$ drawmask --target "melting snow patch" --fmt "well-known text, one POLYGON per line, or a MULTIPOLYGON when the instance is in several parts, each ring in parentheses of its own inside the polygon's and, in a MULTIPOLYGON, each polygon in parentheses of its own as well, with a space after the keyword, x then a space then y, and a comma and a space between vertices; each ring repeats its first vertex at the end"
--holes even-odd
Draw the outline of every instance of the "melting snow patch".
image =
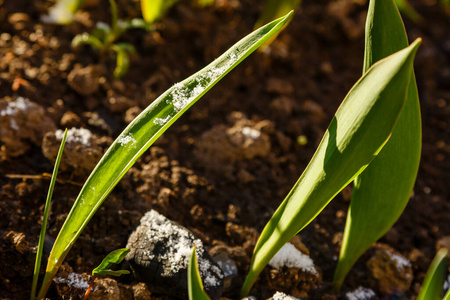
POLYGON ((360 286, 355 290, 352 292, 348 292, 346 295, 347 299, 350 300, 367 300, 371 299, 376 296, 375 292, 373 290, 365 288, 360 286))
MULTIPOLYGON (((66 143, 79 143, 85 146, 90 146, 90 139, 92 135, 91 131, 87 129, 83 128, 78 128, 72 127, 74 128, 69 129, 67 133, 66 143)), ((64 135, 64 131, 59 129, 55 132, 55 136, 57 140, 62 140, 64 135)))
POLYGON ((396 264, 396 265, 399 270, 409 267, 411 267, 411 264, 409 260, 408 260, 404 257, 400 255, 395 254, 388 251, 387 252, 391 258, 396 264))
POLYGON ((297 300, 299 299, 292 296, 287 295, 281 292, 277 292, 273 295, 272 300, 297 300))
POLYGON ((0 116, 5 116, 7 115, 12 116, 16 114, 19 110, 21 111, 25 111, 31 106, 31 102, 29 100, 22 97, 18 97, 16 100, 9 102, 6 108, 0 111, 0 116))
POLYGON ((284 266, 291 268, 297 268, 315 275, 318 275, 317 271, 314 266, 312 259, 308 256, 302 253, 297 249, 290 243, 286 243, 272 259, 269 263, 269 265, 276 269, 278 269, 284 266))
POLYGON ((67 278, 57 277, 53 280, 55 283, 60 284, 65 284, 70 287, 73 287, 77 289, 81 289, 86 290, 89 286, 89 282, 85 280, 83 280, 83 276, 81 274, 73 273, 69 273, 67 278))
POLYGON ((242 134, 248 138, 255 140, 260 137, 261 133, 259 130, 254 129, 247 126, 242 128, 242 134))
POLYGON ((123 146, 128 145, 131 141, 131 145, 133 145, 138 142, 133 138, 131 134, 130 134, 126 136, 120 136, 117 142, 123 146))

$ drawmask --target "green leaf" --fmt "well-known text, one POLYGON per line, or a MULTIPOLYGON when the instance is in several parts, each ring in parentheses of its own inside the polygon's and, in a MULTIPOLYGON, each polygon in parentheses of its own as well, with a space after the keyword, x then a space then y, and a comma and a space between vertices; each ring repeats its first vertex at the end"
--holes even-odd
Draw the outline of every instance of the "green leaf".
POLYGON ((400 11, 411 20, 416 23, 421 22, 423 21, 423 17, 419 14, 409 2, 408 0, 393 0, 395 1, 395 3, 400 11))
MULTIPOLYGON (((438 252, 432 262, 428 270, 425 278, 419 293, 417 300, 440 300, 443 292, 443 286, 446 278, 448 265, 449 265, 448 250, 442 247, 438 252)), ((448 293, 445 297, 449 297, 448 293)))
POLYGON ((204 290, 201 278, 198 267, 197 259, 196 254, 196 247, 194 247, 191 255, 190 262, 188 268, 188 292, 189 300, 210 300, 210 298, 204 290))
POLYGON ((125 257, 130 251, 130 249, 126 248, 122 248, 113 251, 106 256, 103 260, 99 266, 92 271, 92 276, 94 277, 117 276, 119 276, 125 274, 129 274, 130 272, 126 270, 119 270, 115 271, 108 269, 112 264, 118 264, 122 262, 122 261, 125 257))
POLYGON ((45 205, 42 225, 41 228, 36 257, 34 272, 33 277, 32 288, 30 298, 31 300, 35 299, 38 280, 41 263, 43 252, 45 236, 47 225, 48 218, 51 205, 51 201, 55 184, 60 163, 67 136, 67 129, 65 129, 63 137, 60 146, 56 159, 50 183, 45 205))
MULTIPOLYGON (((417 89, 414 74, 411 74, 406 103, 397 123, 388 142, 378 155, 361 175, 355 179, 350 207, 348 213, 339 260, 334 279, 335 288, 340 288, 348 272, 363 253, 389 230, 401 215, 409 200, 414 184, 418 170, 421 150, 421 123, 419 102, 417 89)), ((375 62, 403 48, 408 45, 406 33, 399 13, 392 1, 371 0, 366 25, 366 42, 364 72, 375 62)))
POLYGON ((442 300, 450 300, 450 287, 447 292, 442 300))
MULTIPOLYGON (((215 0, 196 0, 195 3, 197 6, 201 7, 205 7, 213 5, 215 2, 215 0)), ((290 11, 286 11, 287 14, 290 11)), ((280 17, 282 16, 281 14, 280 17)))
POLYGON ((116 67, 113 74, 116 79, 120 78, 124 75, 125 75, 129 68, 129 54, 135 54, 135 51, 136 52, 132 44, 127 43, 120 43, 112 45, 112 50, 116 52, 116 67))
POLYGON ((126 27, 125 30, 134 29, 143 29, 147 31, 152 31, 153 29, 154 28, 142 19, 140 18, 133 18, 132 20, 126 21, 125 22, 126 27))
POLYGON ((87 33, 82 33, 84 34, 79 34, 74 37, 72 41, 72 45, 73 47, 77 47, 81 45, 86 44, 91 46, 95 49, 101 50, 105 47, 104 46, 101 40, 94 36, 87 33))
POLYGON ((276 211, 264 229, 255 248, 249 273, 244 284, 241 295, 246 297, 257 277, 270 260, 282 247, 288 241, 314 219, 333 198, 339 192, 358 175, 362 172, 383 147, 390 135, 406 100, 406 94, 411 76, 414 56, 421 42, 418 40, 409 47, 375 64, 363 76, 352 88, 342 103, 324 135, 320 144, 309 164, 283 202, 276 211))
POLYGON ((43 284, 39 294, 42 299, 62 262, 84 228, 111 191, 128 170, 135 162, 150 146, 165 131, 188 109, 221 79, 274 34, 283 28, 284 24, 292 18, 292 12, 284 17, 272 22, 248 35, 232 47, 209 65, 195 74, 170 88, 157 99, 129 124, 114 142, 102 158, 85 183, 57 237, 50 255, 43 284))
POLYGON ((165 14, 167 10, 171 8, 178 0, 141 0, 141 8, 144 20, 150 24, 151 24, 158 20, 165 14))

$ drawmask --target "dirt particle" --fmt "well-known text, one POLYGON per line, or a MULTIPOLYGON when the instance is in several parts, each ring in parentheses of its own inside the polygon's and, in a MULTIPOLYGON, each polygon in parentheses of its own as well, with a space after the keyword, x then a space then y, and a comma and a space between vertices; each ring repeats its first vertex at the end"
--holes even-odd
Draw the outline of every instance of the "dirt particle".
POLYGON ((78 63, 69 74, 67 79, 70 87, 78 93, 82 95, 87 96, 97 92, 99 88, 99 80, 103 73, 103 66, 96 66, 92 65, 82 68, 78 63))

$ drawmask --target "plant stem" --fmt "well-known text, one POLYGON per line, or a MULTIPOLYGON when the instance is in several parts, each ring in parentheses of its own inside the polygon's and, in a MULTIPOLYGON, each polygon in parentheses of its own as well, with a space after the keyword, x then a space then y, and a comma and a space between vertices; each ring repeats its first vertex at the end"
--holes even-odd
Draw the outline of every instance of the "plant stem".
POLYGON ((86 291, 84 296, 82 300, 87 300, 89 293, 90 295, 90 291, 91 291, 96 278, 97 277, 92 277, 92 280, 91 278, 90 283, 88 289, 86 291))

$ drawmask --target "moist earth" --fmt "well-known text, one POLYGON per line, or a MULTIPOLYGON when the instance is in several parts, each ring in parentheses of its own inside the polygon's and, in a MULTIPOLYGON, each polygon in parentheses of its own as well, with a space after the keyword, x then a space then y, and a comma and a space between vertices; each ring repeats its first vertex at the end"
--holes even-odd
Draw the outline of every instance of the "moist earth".
MULTIPOLYGON (((304 0, 289 25, 267 49, 253 54, 228 75, 175 123, 133 166, 100 208, 71 250, 58 276, 60 283, 53 285, 48 295, 52 299, 79 297, 85 290, 64 286, 64 281, 75 273, 84 281, 108 252, 125 246, 129 236, 145 213, 152 209, 190 230, 212 256, 224 255, 235 263, 238 275, 225 282, 223 297, 237 300, 258 235, 308 163, 337 107, 362 72, 367 0, 304 0)), ((181 0, 156 26, 153 32, 131 30, 119 40, 133 44, 138 52, 131 59, 129 72, 120 80, 113 80, 114 60, 100 55, 88 47, 71 48, 71 40, 75 35, 92 29, 97 21, 110 22, 108 0, 99 0, 80 11, 71 25, 57 26, 40 21, 54 1, 0 0, 0 293, 2 299, 29 299, 35 255, 49 179, 62 130, 68 127, 88 135, 67 144, 54 193, 48 228, 49 236, 55 238, 91 169, 111 142, 130 121, 169 87, 199 70, 251 31, 262 9, 262 0, 217 0, 213 6, 201 9, 181 0)), ((423 22, 404 21, 411 41, 420 36, 424 42, 416 56, 415 69, 421 102, 423 137, 422 157, 417 182, 406 210, 392 229, 359 260, 347 277, 341 292, 333 291, 331 284, 339 250, 352 188, 346 188, 291 243, 314 261, 319 277, 284 269, 278 272, 268 267, 264 270, 251 293, 258 299, 269 299, 276 292, 312 299, 344 299, 349 291, 379 298, 415 299, 428 267, 438 248, 449 245, 450 119, 450 13, 440 6, 439 1, 411 0, 411 4, 423 15, 423 22), (393 255, 404 259, 410 264, 399 269, 393 255), (380 265, 391 271, 380 273, 380 265), (397 290, 388 285, 398 281, 397 290)), ((171 299, 150 290, 131 275, 99 281, 91 296, 112 299, 171 299)), ((119 0, 120 18, 140 17, 138 1, 119 0)))

